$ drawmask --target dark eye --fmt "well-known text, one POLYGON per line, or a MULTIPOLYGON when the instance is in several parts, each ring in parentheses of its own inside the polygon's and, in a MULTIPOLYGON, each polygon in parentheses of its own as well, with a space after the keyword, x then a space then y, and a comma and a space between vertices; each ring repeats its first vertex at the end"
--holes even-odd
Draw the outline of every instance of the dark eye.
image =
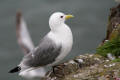
POLYGON ((60 18, 63 18, 63 16, 60 16, 60 18))

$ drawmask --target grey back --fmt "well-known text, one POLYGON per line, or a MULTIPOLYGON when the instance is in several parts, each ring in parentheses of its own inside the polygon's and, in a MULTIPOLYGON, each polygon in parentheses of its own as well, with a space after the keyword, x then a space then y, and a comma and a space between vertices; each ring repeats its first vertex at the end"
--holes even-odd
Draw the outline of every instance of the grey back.
POLYGON ((31 53, 30 53, 24 57, 24 61, 23 59, 25 65, 32 67, 44 66, 49 64, 53 63, 60 53, 61 51, 61 47, 62 49, 61 45, 57 46, 51 39, 46 36, 47 37, 45 37, 41 40, 39 45, 36 49, 36 50, 31 53))

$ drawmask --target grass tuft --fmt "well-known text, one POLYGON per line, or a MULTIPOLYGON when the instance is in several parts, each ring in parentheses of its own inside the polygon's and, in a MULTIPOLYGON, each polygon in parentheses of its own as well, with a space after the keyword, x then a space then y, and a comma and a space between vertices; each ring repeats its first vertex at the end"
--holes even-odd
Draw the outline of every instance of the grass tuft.
POLYGON ((110 53, 115 56, 117 57, 120 56, 120 36, 118 37, 113 39, 106 42, 101 46, 96 49, 96 53, 105 57, 107 57, 107 54, 110 53))

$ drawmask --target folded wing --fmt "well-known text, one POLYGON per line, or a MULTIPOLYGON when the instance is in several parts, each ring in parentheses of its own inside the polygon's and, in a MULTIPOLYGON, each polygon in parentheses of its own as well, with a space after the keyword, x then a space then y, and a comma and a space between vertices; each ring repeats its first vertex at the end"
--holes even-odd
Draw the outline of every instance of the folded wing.
POLYGON ((34 45, 31 38, 29 33, 27 27, 26 23, 23 18, 21 12, 17 12, 16 17, 16 32, 18 43, 22 49, 25 54, 29 53, 34 47, 34 45))
POLYGON ((39 46, 36 47, 34 51, 33 49, 33 53, 32 51, 31 54, 26 55, 23 60, 22 62, 24 62, 22 63, 28 66, 33 67, 45 66, 49 64, 51 64, 55 62, 57 57, 60 55, 62 47, 61 45, 56 45, 52 40, 47 37, 46 37, 44 38, 40 41, 40 42, 39 46))

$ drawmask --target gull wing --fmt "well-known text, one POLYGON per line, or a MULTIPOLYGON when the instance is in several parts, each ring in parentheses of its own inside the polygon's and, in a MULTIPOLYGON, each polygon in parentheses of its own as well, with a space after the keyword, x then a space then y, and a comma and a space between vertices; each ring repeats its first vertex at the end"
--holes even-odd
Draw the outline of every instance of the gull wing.
POLYGON ((31 38, 29 33, 27 27, 26 23, 23 18, 21 12, 17 12, 16 17, 16 32, 18 44, 19 44, 25 54, 28 54, 34 47, 34 45, 31 38))
POLYGON ((40 42, 39 47, 38 45, 35 49, 34 47, 34 50, 29 53, 31 54, 27 54, 24 58, 22 62, 22 64, 24 64, 31 67, 36 67, 43 66, 53 63, 60 54, 62 49, 62 46, 61 45, 57 45, 53 42, 55 41, 53 41, 49 38, 48 37, 44 37, 40 42))

